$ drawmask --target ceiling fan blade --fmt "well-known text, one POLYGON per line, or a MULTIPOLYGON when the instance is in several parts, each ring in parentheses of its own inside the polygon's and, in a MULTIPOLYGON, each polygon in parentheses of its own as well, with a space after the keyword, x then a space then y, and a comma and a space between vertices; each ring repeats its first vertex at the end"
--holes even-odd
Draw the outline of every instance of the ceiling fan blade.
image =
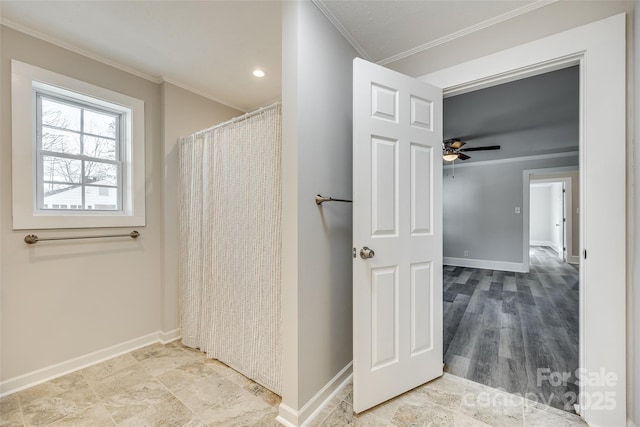
POLYGON ((497 150, 501 149, 500 148, 499 144, 495 146, 473 147, 471 147, 464 149, 459 150, 461 151, 467 152, 476 151, 497 150))
POLYGON ((462 153, 458 153, 458 159, 461 160, 466 160, 470 158, 470 156, 468 156, 462 153))

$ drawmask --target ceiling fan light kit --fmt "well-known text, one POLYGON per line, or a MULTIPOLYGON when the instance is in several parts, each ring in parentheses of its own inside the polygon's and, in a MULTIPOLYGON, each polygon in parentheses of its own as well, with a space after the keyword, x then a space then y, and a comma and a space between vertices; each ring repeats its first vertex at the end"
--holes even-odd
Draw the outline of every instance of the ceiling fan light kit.
POLYGON ((496 150, 500 149, 500 146, 490 146, 461 148, 467 143, 458 138, 451 138, 443 141, 443 158, 445 161, 449 161, 453 162, 457 159, 462 160, 466 160, 471 157, 462 152, 479 151, 496 150))
POLYGON ((443 154, 443 159, 446 161, 453 161, 459 158, 459 154, 451 151, 445 151, 443 154))

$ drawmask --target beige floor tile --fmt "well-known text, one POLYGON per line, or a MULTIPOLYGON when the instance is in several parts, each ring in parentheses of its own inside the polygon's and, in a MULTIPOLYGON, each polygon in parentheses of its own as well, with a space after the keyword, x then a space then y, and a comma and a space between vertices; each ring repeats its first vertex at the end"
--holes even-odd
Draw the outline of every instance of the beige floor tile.
POLYGON ((524 414, 524 425, 528 427, 544 427, 548 426, 569 427, 587 426, 587 424, 582 418, 577 415, 535 402, 529 401, 525 401, 524 414))
POLYGON ((157 355, 140 360, 139 362, 152 376, 157 377, 168 371, 175 369, 192 361, 197 360, 195 356, 177 347, 168 347, 157 355))
POLYGON ((180 427, 198 421, 192 412, 174 396, 170 396, 169 398, 149 407, 141 413, 124 421, 117 426, 122 427, 140 427, 145 426, 153 427, 157 426, 170 427, 180 427))
POLYGON ((13 394, 0 398, 0 414, 6 413, 20 409, 20 405, 19 400, 17 394, 13 394))
POLYGON ((352 405, 345 401, 341 400, 338 405, 321 424, 322 427, 354 426, 371 427, 376 427, 391 426, 390 421, 378 417, 372 413, 368 412, 361 414, 354 414, 352 405))
POLYGON ((181 350, 175 343, 165 344, 156 343, 151 345, 150 345, 134 351, 130 353, 135 359, 139 361, 147 359, 151 357, 157 356, 166 352, 168 348, 177 348, 181 350))
POLYGON ((98 399, 94 392, 86 385, 84 386, 51 396, 42 397, 31 401, 27 404, 22 406, 25 425, 46 425, 61 420, 62 418, 82 412, 98 403, 98 399))
POLYGON ((76 414, 70 415, 52 424, 52 426, 59 427, 106 427, 115 426, 115 423, 106 409, 102 404, 98 404, 76 414))
POLYGON ((468 385, 462 398, 462 402, 460 412, 475 419, 496 427, 511 427, 523 425, 523 405, 524 399, 516 395, 501 392, 491 388, 474 384, 468 385))
POLYGON ((116 373, 119 371, 130 368, 138 364, 137 360, 130 354, 125 354, 84 369, 81 371, 83 375, 89 383, 95 383, 116 373))
POLYGON ((227 427, 242 426, 251 426, 266 415, 272 413, 275 419, 275 412, 274 408, 244 390, 240 389, 238 394, 229 396, 217 404, 210 407, 197 416, 210 426, 223 426, 227 427))
POLYGON ((137 362, 134 364, 126 367, 110 375, 95 383, 90 384, 101 399, 105 400, 114 395, 121 393, 130 388, 136 385, 152 382, 154 378, 137 362))
POLYGON ((249 392, 253 395, 259 398, 270 406, 274 407, 278 406, 281 402, 281 397, 259 384, 254 382, 244 387, 245 390, 249 392))
POLYGON ((119 423, 140 413, 152 406, 170 397, 171 393, 160 383, 156 381, 149 382, 135 385, 128 389, 108 397, 104 403, 106 408, 116 423, 119 423))
POLYGON ((223 377, 208 377, 176 393, 176 397, 198 416, 212 407, 218 407, 228 400, 232 400, 241 394, 242 389, 237 385, 223 377))
POLYGON ((200 361, 191 361, 187 363, 165 372, 157 377, 169 390, 175 393, 207 377, 220 377, 216 370, 200 361))
POLYGON ((25 406, 31 402, 46 397, 51 397, 72 390, 86 387, 89 385, 80 372, 76 372, 60 377, 39 385, 30 388, 17 393, 17 397, 18 397, 22 406, 25 406))
POLYGON ((0 410, 0 427, 21 427, 24 425, 22 411, 18 408, 19 409, 7 410, 0 410))
POLYGON ((450 376, 443 376, 428 383, 421 387, 417 388, 414 392, 424 395, 427 400, 450 410, 458 410, 460 407, 466 386, 461 382, 451 379, 450 376))
POLYGON ((272 407, 258 411, 242 415, 229 419, 225 419, 221 421, 215 420, 207 424, 208 427, 244 427, 248 426, 255 427, 279 427, 283 426, 276 420, 278 413, 272 407))
POLYGON ((431 403, 425 403, 421 405, 402 405, 399 407, 391 421, 394 426, 428 426, 451 427, 467 427, 486 426, 488 425, 472 418, 431 403))

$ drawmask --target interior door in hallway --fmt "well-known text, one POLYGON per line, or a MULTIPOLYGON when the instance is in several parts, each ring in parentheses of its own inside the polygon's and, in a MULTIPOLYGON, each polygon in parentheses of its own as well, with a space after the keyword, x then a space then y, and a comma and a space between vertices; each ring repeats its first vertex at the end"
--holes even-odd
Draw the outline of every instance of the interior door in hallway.
POLYGON ((442 90, 410 77, 360 59, 354 59, 354 182, 354 258, 353 263, 354 285, 354 390, 353 405, 355 412, 360 412, 442 375, 443 367, 442 312, 442 90))

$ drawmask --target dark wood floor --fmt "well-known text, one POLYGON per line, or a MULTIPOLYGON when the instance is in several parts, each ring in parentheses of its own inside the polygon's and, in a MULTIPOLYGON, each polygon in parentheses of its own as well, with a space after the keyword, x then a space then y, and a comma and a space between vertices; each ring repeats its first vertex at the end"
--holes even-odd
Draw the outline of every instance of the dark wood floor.
MULTIPOLYGON (((444 335, 445 371, 496 388, 501 388, 511 393, 517 393, 542 403, 572 412, 578 390, 575 373, 578 365, 579 289, 577 267, 560 261, 554 251, 546 247, 531 247, 531 272, 527 274, 448 266, 444 266, 444 335), (539 368, 543 378, 547 368, 549 373, 570 373, 568 381, 539 380, 539 368)), ((560 380, 554 376, 551 380, 560 380)))

